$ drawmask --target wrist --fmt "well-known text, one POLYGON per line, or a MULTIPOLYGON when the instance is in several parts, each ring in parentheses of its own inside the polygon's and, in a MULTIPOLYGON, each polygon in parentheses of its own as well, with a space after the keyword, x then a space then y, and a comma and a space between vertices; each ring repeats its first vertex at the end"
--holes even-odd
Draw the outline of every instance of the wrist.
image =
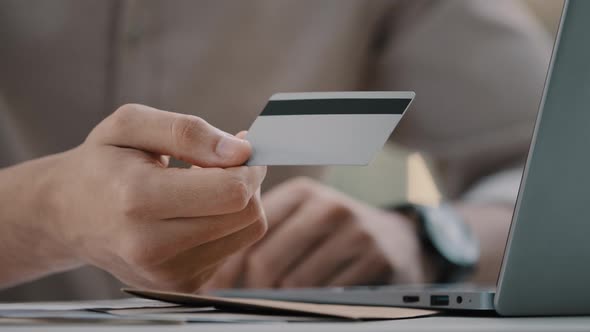
POLYGON ((479 243, 469 226, 451 205, 443 203, 436 207, 432 207, 408 203, 396 206, 394 210, 412 217, 420 227, 419 231, 423 249, 430 253, 432 266, 435 271, 434 275, 436 283, 460 282, 471 273, 479 261, 479 243))
POLYGON ((64 171, 66 168, 66 159, 75 150, 71 150, 47 157, 44 167, 45 170, 44 175, 39 178, 35 200, 33 204, 38 212, 35 222, 41 233, 45 241, 44 245, 51 256, 51 260, 55 266, 64 269, 74 268, 83 264, 81 260, 76 256, 75 250, 68 245, 65 234, 68 234, 67 217, 63 212, 67 205, 76 204, 76 202, 68 201, 64 192, 64 184, 73 180, 71 172, 64 171))
POLYGON ((389 212, 395 214, 404 221, 411 231, 413 235, 412 240, 416 249, 413 261, 414 268, 416 269, 416 277, 413 281, 414 283, 425 284, 436 282, 439 278, 440 273, 439 269, 440 263, 435 255, 433 255, 431 250, 425 246, 418 216, 410 213, 389 212))
POLYGON ((59 216, 59 206, 57 198, 60 193, 60 188, 58 184, 60 180, 59 171, 64 155, 63 153, 49 156, 27 162, 18 166, 18 171, 14 178, 18 183, 13 210, 16 209, 14 215, 18 217, 13 220, 15 227, 23 235, 21 239, 22 245, 26 247, 26 251, 30 258, 35 260, 35 265, 48 273, 61 271, 82 265, 72 251, 68 249, 62 239, 63 228, 59 216))

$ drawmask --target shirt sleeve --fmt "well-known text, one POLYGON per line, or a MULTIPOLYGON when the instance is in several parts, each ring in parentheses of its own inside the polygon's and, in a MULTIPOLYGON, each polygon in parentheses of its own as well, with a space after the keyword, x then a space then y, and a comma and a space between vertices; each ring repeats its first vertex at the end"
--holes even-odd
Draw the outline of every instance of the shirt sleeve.
POLYGON ((461 200, 468 203, 483 204, 500 204, 510 206, 514 206, 517 199, 524 167, 522 165, 517 167, 509 168, 485 177, 481 179, 472 186, 462 195, 461 200))
POLYGON ((510 0, 489 1, 483 0, 449 0, 445 1, 408 1, 385 21, 386 37, 380 47, 373 89, 416 91, 416 99, 392 137, 393 141, 406 147, 426 153, 435 163, 437 176, 446 197, 456 199, 472 185, 486 176, 523 162, 528 148, 541 96, 552 47, 551 37, 521 2, 510 0))

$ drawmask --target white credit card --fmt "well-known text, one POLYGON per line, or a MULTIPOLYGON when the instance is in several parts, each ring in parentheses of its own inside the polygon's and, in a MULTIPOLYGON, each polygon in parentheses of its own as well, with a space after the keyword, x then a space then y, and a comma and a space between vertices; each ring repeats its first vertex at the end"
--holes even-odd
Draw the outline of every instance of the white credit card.
POLYGON ((415 97, 415 92, 390 92, 372 91, 370 92, 329 92, 283 93, 274 94, 248 131, 246 138, 253 147, 252 155, 245 165, 367 165, 381 149, 415 97))

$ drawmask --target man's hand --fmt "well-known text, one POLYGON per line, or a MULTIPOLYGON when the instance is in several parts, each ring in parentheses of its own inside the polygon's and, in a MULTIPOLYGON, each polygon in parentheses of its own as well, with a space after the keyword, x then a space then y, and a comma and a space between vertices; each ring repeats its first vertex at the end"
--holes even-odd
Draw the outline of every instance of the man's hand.
POLYGON ((45 171, 40 213, 44 218, 37 221, 42 230, 44 246, 57 252, 68 253, 71 262, 90 263, 106 270, 124 282, 133 286, 192 292, 197 290, 213 273, 218 265, 229 255, 254 243, 266 232, 267 226, 259 195, 259 189, 267 168, 241 166, 249 157, 251 149, 247 142, 219 130, 197 117, 166 112, 139 105, 127 105, 120 108, 96 127, 81 146, 54 157, 45 171), (189 169, 167 168, 168 155, 197 166, 189 169))
POLYGON ((400 215, 370 207, 309 179, 299 178, 287 182, 275 188, 262 197, 271 231, 263 240, 250 249, 231 258, 207 284, 206 289, 233 287, 240 283, 240 274, 244 274, 241 286, 255 288, 333 286, 403 282, 427 282, 426 263, 418 238, 415 223, 400 215))

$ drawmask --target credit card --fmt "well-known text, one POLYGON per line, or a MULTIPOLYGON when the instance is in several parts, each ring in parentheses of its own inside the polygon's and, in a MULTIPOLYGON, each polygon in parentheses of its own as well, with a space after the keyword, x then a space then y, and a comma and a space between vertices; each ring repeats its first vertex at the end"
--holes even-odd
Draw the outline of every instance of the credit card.
POLYGON ((415 92, 371 91, 369 92, 323 92, 277 93, 272 96, 263 110, 251 126, 246 137, 253 147, 251 158, 247 161, 248 165, 368 165, 382 148, 415 97, 415 92))

